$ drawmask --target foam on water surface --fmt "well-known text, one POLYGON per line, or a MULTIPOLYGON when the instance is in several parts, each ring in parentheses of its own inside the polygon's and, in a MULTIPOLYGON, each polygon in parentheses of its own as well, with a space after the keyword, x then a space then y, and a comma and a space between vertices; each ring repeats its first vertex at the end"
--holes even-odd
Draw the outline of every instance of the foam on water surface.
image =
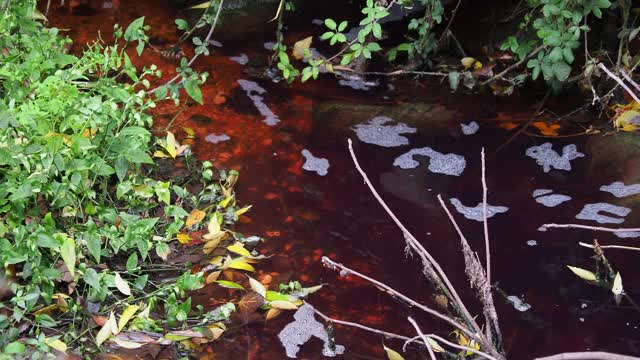
POLYGON ((531 309, 531 305, 525 302, 521 299, 519 297, 515 296, 511 295, 513 296, 507 296, 507 300, 512 304, 515 309, 521 312, 524 312, 530 309, 531 309))
MULTIPOLYGON (((450 201, 451 203, 459 213, 464 215, 468 219, 477 221, 482 222, 483 220, 483 205, 484 204, 480 203, 474 207, 468 207, 462 204, 460 200, 456 198, 451 198, 450 201)), ((499 206, 494 206, 487 204, 487 218, 490 218, 499 213, 504 213, 508 211, 509 207, 499 206)))
POLYGON ((454 176, 460 176, 466 167, 466 161, 463 156, 455 154, 443 154, 428 147, 413 149, 395 159, 393 165, 401 167, 399 168, 408 169, 419 167, 419 162, 413 159, 417 155, 428 157, 429 159, 429 163, 428 170, 434 173, 437 173, 454 176))
POLYGON ((217 134, 213 133, 211 134, 210 134, 205 137, 205 141, 216 144, 222 142, 227 141, 231 139, 228 135, 224 134, 217 134))
POLYGON ((305 170, 315 172, 321 176, 326 176, 328 173, 328 169, 330 165, 328 159, 315 157, 309 150, 305 149, 301 152, 306 160, 302 167, 305 170))
POLYGON ((608 192, 619 198, 640 194, 640 184, 625 185, 623 182, 616 181, 608 185, 604 185, 600 187, 600 190, 604 192, 608 192))
POLYGON ((640 237, 640 232, 635 231, 631 232, 626 231, 624 232, 616 232, 613 234, 619 238, 636 238, 640 237))
POLYGON ((344 353, 345 347, 341 345, 337 345, 332 343, 326 330, 322 323, 318 322, 315 318, 313 308, 307 305, 302 305, 294 315, 294 321, 286 325, 278 335, 278 337, 285 349, 287 357, 292 358, 296 358, 301 346, 308 342, 313 337, 320 339, 324 344, 322 354, 327 357, 334 357, 344 353))
POLYGON ((243 53, 239 54, 241 55, 230 57, 229 59, 241 65, 246 65, 249 61, 249 59, 247 55, 243 53))
POLYGON ((538 244, 539 243, 535 240, 529 240, 525 243, 529 246, 534 247, 532 246, 537 246, 538 244))
POLYGON ((281 122, 277 115, 274 114, 264 102, 264 98, 261 95, 266 93, 266 90, 254 82, 242 79, 236 81, 252 101, 260 113, 260 114, 264 116, 263 122, 269 126, 273 126, 281 122))
POLYGON ((385 116, 379 116, 371 119, 368 123, 356 125, 353 129, 360 140, 366 143, 387 147, 394 147, 408 145, 409 141, 407 137, 400 135, 403 134, 412 134, 417 132, 417 129, 410 127, 403 123, 398 123, 395 125, 385 125, 391 122, 396 122, 393 119, 385 116))
POLYGON ((577 219, 595 221, 601 224, 606 224, 613 223, 618 224, 624 222, 624 218, 631 212, 631 209, 606 203, 594 203, 585 205, 581 212, 575 216, 577 219), (618 216, 619 217, 614 217, 602 214, 604 212, 618 216))
POLYGON ((478 123, 474 121, 471 121, 471 122, 467 124, 461 123, 460 126, 461 124, 462 133, 465 135, 472 135, 478 132, 478 131, 480 127, 478 123))
POLYGON ((553 168, 560 170, 571 171, 571 161, 586 155, 577 151, 576 145, 572 144, 565 146, 562 151, 562 155, 558 154, 556 151, 552 149, 552 144, 548 142, 541 145, 531 147, 526 150, 526 155, 532 158, 536 159, 537 164, 543 167, 544 173, 549 172, 553 168))
POLYGON ((223 44, 219 41, 211 39, 210 41, 209 39, 209 44, 213 46, 221 48, 222 46, 223 48, 223 44))
POLYGON ((545 206, 550 207, 554 207, 572 199, 570 196, 559 194, 553 194, 553 191, 548 189, 535 189, 532 195, 534 197, 535 201, 545 206))

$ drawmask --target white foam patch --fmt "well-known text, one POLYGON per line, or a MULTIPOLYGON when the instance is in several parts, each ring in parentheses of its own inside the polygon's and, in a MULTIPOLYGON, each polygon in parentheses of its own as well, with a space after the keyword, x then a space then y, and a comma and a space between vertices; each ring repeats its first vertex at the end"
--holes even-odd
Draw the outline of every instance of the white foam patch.
POLYGON ((326 176, 328 173, 328 169, 330 165, 328 159, 324 158, 320 158, 313 156, 309 150, 305 149, 301 151, 306 160, 302 167, 305 170, 315 172, 322 176, 326 176))
POLYGON ((220 135, 213 133, 211 134, 210 134, 205 137, 205 141, 216 144, 222 142, 227 141, 231 139, 228 135, 224 134, 220 134, 220 135))
POLYGON ((581 212, 575 216, 577 219, 595 221, 601 224, 613 223, 618 224, 624 222, 624 218, 631 212, 631 209, 606 203, 594 203, 585 205, 581 212), (613 217, 602 214, 602 212, 613 214, 619 217, 613 217))
POLYGON ((219 48, 223 47, 223 44, 220 42, 216 40, 209 40, 209 44, 216 47, 220 47, 219 48))
MULTIPOLYGON (((462 204, 459 199, 455 198, 451 198, 450 201, 457 211, 465 216, 465 218, 481 222, 483 221, 483 205, 484 204, 480 203, 474 207, 468 207, 462 204)), ((490 218, 499 213, 504 213, 508 211, 509 207, 499 206, 494 206, 487 204, 487 218, 490 218)))
POLYGON ((554 207, 572 199, 570 196, 559 194, 553 194, 553 191, 548 189, 535 189, 532 195, 534 197, 535 201, 545 206, 550 207, 554 207))
POLYGON ((294 315, 294 321, 286 325, 278 335, 279 340, 285 348, 287 357, 292 358, 296 358, 301 346, 307 342, 313 337, 320 339, 324 344, 322 354, 327 357, 334 357, 344 353, 345 347, 341 345, 336 345, 329 339, 329 335, 323 324, 316 320, 314 314, 314 309, 307 305, 302 305, 294 315))
POLYGON ((625 185, 623 182, 614 182, 608 185, 604 185, 600 187, 600 190, 604 192, 608 192, 619 198, 640 194, 640 184, 625 185))
POLYGON ((459 125, 461 125, 462 133, 465 135, 472 135, 478 132, 478 131, 480 127, 478 123, 474 121, 469 122, 471 123, 465 124, 463 123, 459 125))
POLYGON ((372 81, 366 81, 362 79, 353 78, 351 79, 342 79, 337 82, 341 85, 349 87, 355 90, 359 90, 366 91, 371 89, 371 87, 374 87, 380 85, 376 82, 372 81))
POLYGON ((247 96, 251 99, 258 110, 260 114, 264 116, 263 122, 269 126, 273 126, 281 122, 277 115, 274 114, 264 102, 264 99, 262 95, 266 93, 266 90, 254 82, 242 79, 236 81, 240 86, 247 94, 247 96))
POLYGON ((241 54, 237 56, 231 57, 229 59, 241 65, 246 65, 249 61, 249 59, 247 55, 243 53, 241 53, 241 54))
POLYGON ((311 23, 314 25, 321 26, 325 23, 324 22, 322 19, 313 19, 311 23))
POLYGON ((507 296, 507 300, 512 304, 515 309, 521 312, 524 312, 530 309, 531 309, 531 305, 525 302, 521 299, 519 297, 511 295, 513 296, 507 296))
POLYGON ((407 137, 400 135, 403 134, 412 134, 417 132, 417 129, 410 127, 403 123, 397 123, 397 125, 384 125, 391 122, 396 122, 393 119, 385 116, 379 116, 371 119, 368 123, 356 125, 353 129, 356 133, 358 138, 365 143, 373 144, 385 147, 394 147, 408 145, 409 141, 407 137))
POLYGON ((548 142, 539 146, 530 147, 526 151, 526 155, 532 158, 536 159, 537 164, 542 166, 545 173, 550 171, 552 168, 569 171, 571 170, 571 161, 584 156, 584 154, 577 151, 576 145, 572 144, 565 146, 562 151, 562 155, 558 154, 555 150, 552 149, 552 144, 548 142))
POLYGON ((539 243, 535 240, 529 240, 525 243, 529 246, 534 247, 532 246, 537 246, 538 244, 539 243))
POLYGON ((271 41, 269 42, 265 42, 263 45, 266 50, 273 50, 275 45, 276 45, 276 43, 271 41))
POLYGON ((443 154, 428 147, 413 149, 395 159, 393 164, 404 169, 409 169, 419 167, 419 162, 413 159, 417 155, 428 157, 429 159, 429 163, 428 170, 434 173, 437 173, 454 176, 460 176, 466 167, 466 161, 463 156, 455 154, 443 154))
POLYGON ((616 232, 613 234, 619 238, 636 238, 640 237, 640 232, 630 232, 624 231, 626 232, 616 232))

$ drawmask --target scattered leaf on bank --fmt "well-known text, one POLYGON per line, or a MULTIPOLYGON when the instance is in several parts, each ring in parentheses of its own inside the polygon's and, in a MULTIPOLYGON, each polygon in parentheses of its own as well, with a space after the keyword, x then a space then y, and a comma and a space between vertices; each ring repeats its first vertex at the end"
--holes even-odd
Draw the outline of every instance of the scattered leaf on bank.
POLYGON ((143 344, 136 342, 121 339, 118 337, 114 337, 113 342, 117 344, 120 347, 125 349, 129 349, 131 350, 140 348, 145 344, 143 344))
POLYGON ((129 296, 131 295, 131 291, 129 285, 126 281, 121 278, 120 274, 116 272, 115 275, 114 279, 116 287, 122 294, 129 296))
POLYGON ((168 131, 166 139, 166 143, 164 147, 167 152, 171 157, 175 159, 177 154, 177 149, 175 136, 172 132, 168 131))
POLYGON ((187 134, 187 138, 194 138, 195 136, 195 132, 192 128, 188 127, 182 127, 183 131, 187 134))
POLYGON ((191 237, 189 234, 183 233, 179 233, 175 236, 177 236, 177 239, 180 244, 187 244, 191 241, 191 237))
POLYGON ((102 327, 96 336, 95 340, 97 345, 99 346, 112 336, 118 333, 117 324, 113 313, 111 313, 109 318, 105 324, 102 327))
POLYGON ((312 36, 310 36, 296 42, 293 47, 293 55, 295 59, 300 60, 304 59, 305 55, 305 52, 308 51, 311 45, 312 41, 312 36))
POLYGON ((246 249, 244 248, 242 244, 238 243, 237 243, 227 247, 228 250, 239 255, 246 257, 250 257, 252 256, 250 252, 246 249))
POLYGON ((207 214, 203 211, 198 209, 193 209, 190 213, 186 220, 185 225, 188 228, 202 221, 206 215, 207 214))
POLYGON ((536 121, 538 122, 533 122, 531 125, 538 129, 542 135, 549 136, 558 136, 559 134, 558 130, 562 127, 558 124, 548 124, 547 122, 541 121, 536 121))
POLYGON ((135 305, 130 305, 125 309, 120 317, 118 324, 118 331, 122 331, 126 325, 133 317, 139 308, 139 306, 135 305))
POLYGON ((67 345, 62 341, 58 339, 46 338, 45 339, 45 343, 50 347, 63 353, 66 353, 67 349, 67 345))
POLYGON ((216 281, 221 273, 221 271, 214 271, 216 272, 211 272, 206 278, 205 282, 206 284, 210 284, 216 281))
POLYGON ((255 279, 249 277, 249 283, 252 290, 260 295, 264 298, 266 298, 266 289, 264 285, 255 279))
POLYGON ((618 115, 614 118, 614 122, 616 129, 629 132, 636 131, 640 125, 640 111, 634 110, 625 110, 627 111, 617 110, 618 115))
POLYGON ((231 268, 234 269, 247 271, 251 272, 255 272, 255 268, 251 265, 246 262, 246 259, 242 258, 239 258, 232 261, 232 262, 228 264, 227 268, 231 268))
POLYGON ((247 293, 242 297, 238 303, 238 307, 240 312, 243 316, 248 316, 253 313, 257 311, 258 307, 259 308, 266 303, 263 297, 257 293, 253 291, 247 293))
POLYGON ((247 212, 251 209, 252 205, 248 205, 250 206, 246 206, 240 209, 236 210, 235 215, 239 217, 247 212))
POLYGON ((267 321, 272 319, 278 316, 282 313, 282 310, 272 308, 268 310, 265 316, 265 320, 267 321))
POLYGON ((268 303, 273 308, 281 310, 296 310, 298 307, 296 305, 289 301, 281 300, 275 300, 268 303))
POLYGON ((233 289, 245 290, 245 288, 241 285, 231 281, 223 280, 216 280, 216 283, 223 287, 233 289))
POLYGON ((383 345, 384 350, 387 356, 388 360, 404 360, 404 357, 394 350, 387 347, 383 345))
POLYGON ((580 268, 571 266, 567 266, 574 274, 583 279, 587 281, 593 282, 597 282, 597 278, 595 274, 593 272, 580 268))

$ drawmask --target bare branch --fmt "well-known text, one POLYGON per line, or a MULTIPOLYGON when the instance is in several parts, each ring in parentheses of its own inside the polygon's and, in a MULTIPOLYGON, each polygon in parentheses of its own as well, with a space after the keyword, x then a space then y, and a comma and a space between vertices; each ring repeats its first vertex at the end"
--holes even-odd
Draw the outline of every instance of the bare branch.
POLYGON ((408 316, 408 321, 412 324, 419 336, 421 338, 429 353, 429 355, 432 360, 436 360, 434 352, 432 347, 429 343, 426 337, 422 332, 418 325, 413 318, 409 317, 408 316))
POLYGON ((631 83, 634 87, 636 90, 640 92, 640 85, 639 85, 624 71, 620 71, 620 72, 627 82, 631 83))
POLYGON ((640 100, 626 84, 618 77, 614 74, 601 63, 599 63, 598 66, 601 69, 610 77, 617 82, 620 86, 624 88, 627 93, 633 98, 636 103, 640 104, 640 100))
POLYGON ((551 228, 575 228, 591 230, 596 231, 610 232, 615 233, 636 232, 640 232, 640 228, 618 228, 598 227, 586 225, 578 224, 561 224, 549 223, 541 226, 540 228, 545 230, 551 228))
POLYGON ((535 360, 637 360, 637 357, 604 352, 573 352, 569 353, 563 353, 545 357, 538 358, 535 360))
POLYGON ((488 229, 487 210, 487 192, 486 177, 485 154, 484 146, 481 152, 482 174, 483 200, 483 223, 485 243, 486 259, 486 278, 489 285, 491 284, 490 247, 490 242, 488 229))
MULTIPOLYGON (((634 247, 615 245, 599 245, 600 248, 605 249, 620 249, 625 250, 640 251, 640 247, 634 247)), ((595 246, 587 243, 581 242, 579 242, 579 245, 585 247, 593 249, 595 248, 595 246)))
POLYGON ((521 60, 510 66, 509 67, 493 77, 481 83, 482 87, 483 86, 503 77, 505 75, 512 70, 523 64, 524 62, 535 55, 539 52, 547 47, 546 45, 540 45, 540 46, 533 50, 531 53, 521 60))

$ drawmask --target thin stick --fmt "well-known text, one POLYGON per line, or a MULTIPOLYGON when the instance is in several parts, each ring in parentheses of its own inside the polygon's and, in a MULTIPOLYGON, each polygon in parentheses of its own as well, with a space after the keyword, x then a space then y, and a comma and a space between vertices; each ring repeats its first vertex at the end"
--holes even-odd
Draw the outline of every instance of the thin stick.
POLYGON ((627 91, 628 94, 633 98, 636 103, 640 104, 640 100, 623 81, 618 77, 614 74, 601 63, 599 63, 598 66, 601 69, 610 77, 614 80, 627 91))
POLYGON ((440 41, 442 41, 445 36, 447 36, 447 32, 448 33, 456 14, 461 4, 462 0, 458 0, 457 4, 456 5, 451 14, 451 16, 448 23, 439 40, 440 41))
POLYGON ((563 353, 545 357, 538 358, 535 360, 583 360, 581 359, 590 360, 638 360, 638 357, 617 354, 604 352, 572 352, 568 353, 563 353))
MULTIPOLYGON (((465 346, 456 344, 445 339, 437 335, 433 334, 424 334, 428 338, 432 338, 441 342, 451 347, 461 350, 470 352, 483 357, 490 360, 495 360, 497 359, 488 354, 470 347, 465 346)), ((403 352, 408 343, 414 342, 421 337, 417 336, 408 340, 407 340, 403 346, 403 352)))
MULTIPOLYGON (((355 166, 372 193, 391 218, 402 231, 406 239, 410 240, 422 253, 429 261, 436 270, 450 292, 456 304, 464 316, 473 328, 476 333, 483 334, 479 326, 471 315, 443 270, 437 261, 433 257, 411 233, 407 229, 391 210, 373 186, 367 175, 361 167, 354 152, 351 139, 348 139, 348 145, 351 156, 355 166)), ((478 341, 482 342, 482 346, 488 349, 493 349, 489 341, 482 338, 481 335, 476 335, 481 337, 478 341)))
POLYGON ((625 79, 626 80, 634 86, 637 91, 640 91, 640 85, 639 85, 624 71, 620 71, 620 72, 625 79))
POLYGON ((467 328, 452 318, 430 308, 423 304, 419 303, 385 284, 367 276, 349 268, 339 263, 337 263, 326 257, 322 257, 322 262, 332 269, 338 269, 342 272, 354 275, 371 283, 388 294, 424 311, 451 324, 469 336, 480 341, 479 335, 473 333, 467 328))
POLYGON ((488 285, 490 286, 491 282, 490 250, 490 241, 488 228, 487 209, 487 193, 486 176, 485 155, 485 151, 483 146, 481 153, 482 182, 483 192, 483 222, 485 243, 486 259, 486 276, 488 285))
POLYGON ((540 45, 540 46, 533 50, 531 53, 521 60, 510 66, 509 67, 493 77, 481 83, 482 86, 486 85, 496 80, 501 78, 506 74, 515 68, 521 65, 527 60, 535 55, 542 50, 546 48, 546 45, 540 45))
POLYGON ((541 226, 542 229, 555 228, 575 228, 591 230, 596 231, 610 232, 614 233, 635 232, 640 232, 640 228, 615 228, 599 227, 577 224, 561 224, 549 223, 541 226))
MULTIPOLYGON (((619 249, 636 251, 640 251, 640 248, 636 247, 623 246, 619 245, 599 245, 600 248, 607 249, 609 248, 614 249, 619 249)), ((595 246, 587 243, 581 242, 579 242, 579 245, 584 247, 591 248, 595 248, 595 246)))
POLYGON ((408 316, 408 321, 412 324, 418 334, 422 340, 427 349, 432 360, 436 360, 435 355, 432 348, 424 334, 422 332, 418 325, 413 318, 409 317, 408 316))

